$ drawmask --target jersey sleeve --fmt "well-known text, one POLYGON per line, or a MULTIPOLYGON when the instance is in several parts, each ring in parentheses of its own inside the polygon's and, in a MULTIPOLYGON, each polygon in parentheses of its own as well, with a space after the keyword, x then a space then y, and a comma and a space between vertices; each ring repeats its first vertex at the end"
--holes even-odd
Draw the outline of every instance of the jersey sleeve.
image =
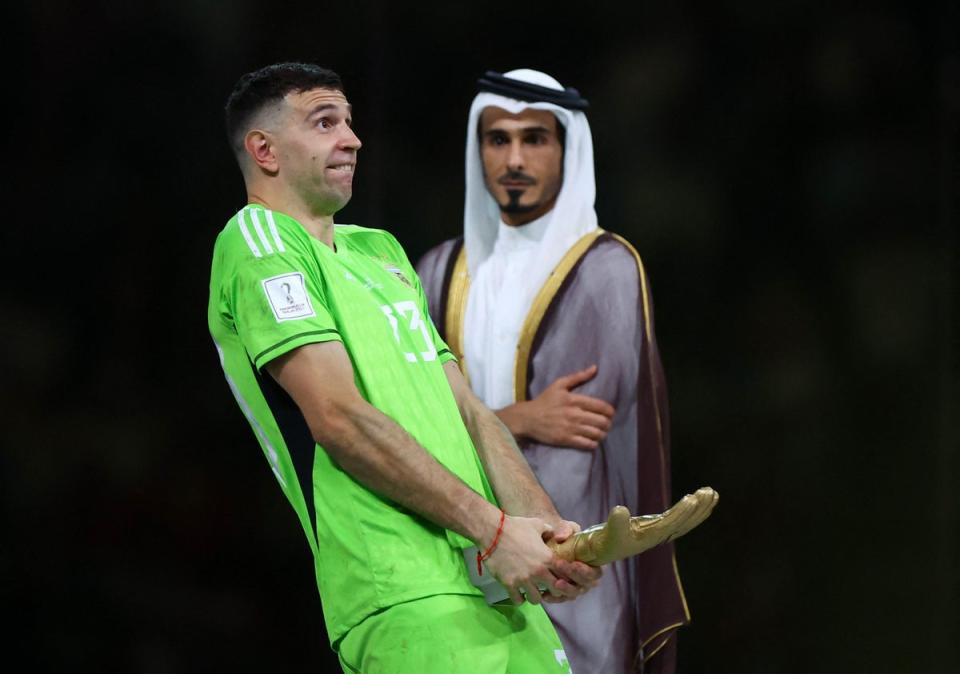
POLYGON ((429 311, 427 299, 420 283, 419 278, 417 278, 417 285, 420 309, 428 326, 429 332, 434 343, 441 364, 451 361, 456 361, 456 358, 448 346, 440 336, 435 326, 429 311))
POLYGON ((234 273, 226 290, 227 302, 231 309, 236 330, 251 361, 258 370, 270 361, 302 345, 341 339, 337 326, 328 308, 323 278, 317 260, 289 245, 284 252, 254 256, 241 249, 234 262, 234 273))

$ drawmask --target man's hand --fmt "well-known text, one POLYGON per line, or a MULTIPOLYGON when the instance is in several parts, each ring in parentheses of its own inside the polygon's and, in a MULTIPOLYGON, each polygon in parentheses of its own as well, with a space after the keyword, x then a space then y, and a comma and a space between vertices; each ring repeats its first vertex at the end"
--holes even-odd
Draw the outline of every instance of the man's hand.
MULTIPOLYGON (((549 603, 561 603, 581 595, 597 585, 602 574, 602 569, 577 561, 568 561, 560 557, 556 557, 551 567, 555 575, 559 577, 558 585, 563 589, 569 589, 570 593, 566 595, 556 592, 548 592, 543 594, 543 601, 549 603)), ((560 544, 571 536, 581 531, 580 525, 575 522, 562 520, 546 534, 545 541, 560 544)))
MULTIPOLYGON (((588 589, 589 577, 578 568, 585 565, 575 562, 568 562, 556 556, 544 542, 555 536, 554 530, 545 520, 535 517, 517 517, 506 515, 498 545, 485 563, 487 569, 507 590, 513 602, 520 605, 525 599, 533 604, 539 604, 542 599, 564 601, 575 598, 588 589), (582 587, 574 578, 578 578, 585 583, 582 587)), ((563 532, 569 536, 572 532, 563 532)))
POLYGON ((520 605, 525 599, 535 605, 542 601, 557 603, 574 599, 595 586, 601 574, 601 570, 579 562, 570 562, 556 556, 545 544, 546 540, 564 540, 581 529, 575 523, 562 521, 556 529, 540 518, 506 516, 500 540, 495 550, 485 562, 486 567, 507 590, 513 602, 520 605))
POLYGON ((609 431, 615 410, 610 404, 601 399, 575 393, 571 390, 596 376, 597 366, 593 365, 585 369, 560 377, 551 384, 538 396, 531 400, 513 404, 496 413, 516 438, 528 438, 542 444, 586 450, 595 450, 609 431))

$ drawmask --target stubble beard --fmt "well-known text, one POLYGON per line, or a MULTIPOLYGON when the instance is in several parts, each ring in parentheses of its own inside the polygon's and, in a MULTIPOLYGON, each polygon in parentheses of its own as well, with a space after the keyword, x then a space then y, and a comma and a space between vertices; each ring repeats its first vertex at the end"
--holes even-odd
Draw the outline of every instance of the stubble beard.
POLYGON ((319 213, 332 215, 338 212, 348 204, 352 197, 352 185, 348 188, 342 188, 338 189, 328 185, 326 185, 318 189, 316 189, 310 194, 309 201, 310 205, 315 212, 319 213))

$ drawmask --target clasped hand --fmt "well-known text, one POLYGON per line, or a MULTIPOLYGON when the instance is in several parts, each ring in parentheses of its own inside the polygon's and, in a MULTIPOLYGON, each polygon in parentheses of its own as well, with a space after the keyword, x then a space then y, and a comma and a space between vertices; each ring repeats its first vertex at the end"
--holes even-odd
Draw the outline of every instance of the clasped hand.
POLYGON ((595 586, 602 574, 601 569, 580 562, 563 560, 555 555, 545 542, 552 539, 561 542, 580 530, 579 524, 560 519, 553 527, 541 518, 506 516, 500 540, 496 548, 486 562, 486 567, 507 590, 513 602, 520 605, 525 599, 534 605, 542 602, 559 603, 574 599, 595 586))

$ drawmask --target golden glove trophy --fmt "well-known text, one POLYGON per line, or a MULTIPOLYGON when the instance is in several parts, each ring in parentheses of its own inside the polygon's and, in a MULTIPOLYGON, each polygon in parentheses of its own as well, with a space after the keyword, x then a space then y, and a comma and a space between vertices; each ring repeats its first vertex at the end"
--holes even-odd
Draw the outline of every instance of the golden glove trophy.
POLYGON ((599 566, 639 554, 651 548, 682 536, 697 526, 707 518, 718 501, 719 495, 711 487, 705 487, 685 496, 672 507, 660 514, 632 516, 625 506, 617 506, 612 509, 606 523, 595 525, 572 536, 560 544, 549 542, 559 557, 572 561, 580 561, 593 566, 599 566))

